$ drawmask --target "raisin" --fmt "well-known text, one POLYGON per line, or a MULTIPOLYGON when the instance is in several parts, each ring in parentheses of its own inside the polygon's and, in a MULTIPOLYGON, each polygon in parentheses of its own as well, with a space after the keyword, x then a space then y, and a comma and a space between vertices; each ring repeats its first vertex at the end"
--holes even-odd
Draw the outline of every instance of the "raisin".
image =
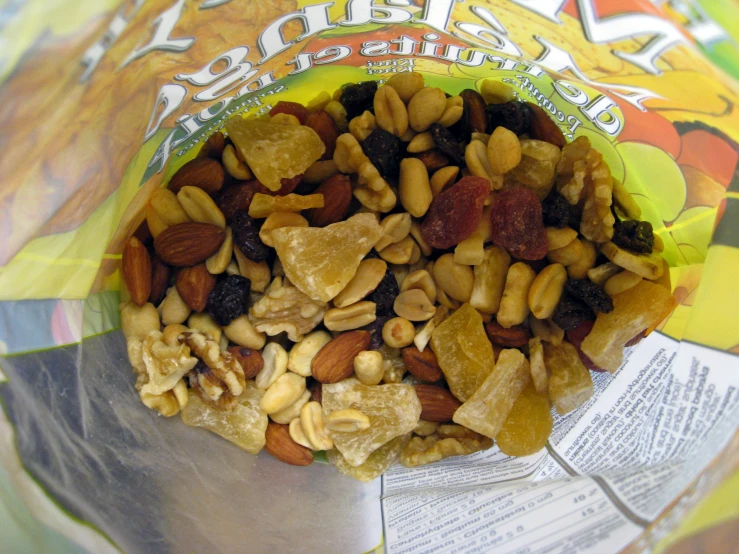
POLYGON ((545 225, 558 228, 563 228, 568 226, 570 210, 570 206, 566 199, 554 189, 553 189, 547 197, 542 203, 543 216, 545 225))
POLYGON ((401 141, 398 137, 380 128, 376 128, 362 143, 362 149, 365 154, 378 171, 383 178, 397 176, 399 172, 401 157, 400 151, 401 147, 401 141))
POLYGON ((233 320, 246 313, 248 309, 248 303, 250 291, 250 280, 240 275, 231 275, 224 279, 219 281, 209 295, 206 307, 207 312, 211 315, 218 324, 224 326, 230 324, 233 320))
POLYGON ((553 313, 551 318, 554 323, 565 331, 572 330, 585 321, 595 320, 595 315, 591 308, 582 301, 564 291, 559 302, 553 313))
POLYGON ((509 251, 511 255, 522 260, 538 260, 544 258, 548 250, 548 242, 544 225, 541 204, 533 191, 524 187, 515 187, 498 193, 490 211, 491 223, 491 234, 493 243, 509 251))
POLYGON ((377 81, 366 81, 356 84, 348 85, 343 90, 339 101, 347 112, 347 120, 350 121, 355 117, 360 115, 367 110, 374 113, 374 96, 378 87, 377 81))
POLYGON ((580 346, 582 342, 592 329, 595 321, 589 320, 583 322, 573 329, 567 331, 566 335, 568 340, 575 348, 583 364, 587 369, 598 372, 602 372, 606 371, 598 366, 581 350, 580 346))
POLYGON ((490 182, 486 179, 474 176, 468 176, 461 179, 451 187, 443 191, 433 200, 421 227, 421 233, 424 239, 434 248, 445 249, 452 247, 470 236, 476 229, 482 216, 483 204, 490 191, 490 182))
POLYGON ((387 269, 383 278, 373 292, 370 294, 368 299, 376 304, 376 314, 378 317, 387 315, 394 316, 394 302, 400 291, 396 278, 390 269, 387 269))
POLYGON ((282 113, 293 115, 298 119, 301 125, 305 124, 306 120, 309 116, 309 112, 307 108, 301 104, 296 102, 280 101, 270 110, 269 115, 272 116, 282 113))
POLYGON ((264 261, 269 257, 270 251, 269 247, 263 244, 259 236, 259 229, 256 224, 255 220, 250 217, 247 212, 242 210, 235 213, 231 222, 234 243, 249 260, 256 262, 264 261))
POLYGON ((237 211, 247 211, 256 192, 260 192, 259 187, 262 187, 258 181, 251 181, 249 182, 238 182, 223 189, 218 193, 217 200, 217 204, 224 216, 227 223, 230 223, 237 211))
POLYGON ((431 134, 437 149, 452 161, 454 165, 462 166, 464 162, 464 147, 462 143, 458 142, 452 133, 445 127, 437 123, 433 123, 430 128, 431 134))
POLYGON ((490 133, 500 126, 507 128, 518 136, 528 132, 531 122, 531 109, 523 102, 512 101, 500 104, 488 104, 485 109, 487 116, 487 131, 490 133))
POLYGON ((614 234, 611 240, 615 244, 621 247, 641 253, 646 254, 652 253, 654 241, 653 229, 651 223, 644 221, 631 220, 621 221, 617 217, 614 226, 614 234))
POLYGON ((508 348, 520 348, 528 343, 530 336, 528 329, 521 325, 516 325, 509 328, 505 328, 495 321, 491 321, 485 325, 485 330, 491 343, 508 348))
POLYGON ((613 302, 610 296, 600 287, 588 279, 569 279, 564 287, 566 292, 582 301, 590 307, 594 312, 605 313, 610 313, 614 308, 613 302))
POLYGON ((382 330, 386 322, 393 318, 394 314, 392 315, 387 315, 379 316, 371 323, 361 328, 361 330, 369 331, 371 335, 371 340, 368 349, 371 350, 378 350, 383 347, 384 343, 382 335, 382 330))

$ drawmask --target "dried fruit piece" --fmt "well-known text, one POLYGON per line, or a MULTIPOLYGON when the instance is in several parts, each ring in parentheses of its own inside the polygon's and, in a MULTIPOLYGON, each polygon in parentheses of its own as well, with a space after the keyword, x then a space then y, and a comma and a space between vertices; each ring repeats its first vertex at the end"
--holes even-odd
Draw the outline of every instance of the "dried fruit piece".
POLYGON ((374 215, 366 213, 354 215, 346 221, 333 224, 323 228, 284 228, 273 230, 272 235, 276 251, 282 263, 286 275, 294 285, 314 300, 326 302, 334 298, 346 285, 354 275, 363 257, 367 254, 382 235, 382 230, 374 215))
POLYGON ((236 407, 230 412, 220 410, 208 404, 191 391, 187 404, 182 410, 181 415, 183 422, 187 425, 195 427, 201 427, 215 433, 252 454, 257 454, 265 444, 265 434, 268 422, 268 416, 260 409, 259 404, 264 392, 248 385, 238 398, 236 407))
POLYGON ((641 254, 632 252, 621 248, 612 242, 609 241, 601 245, 601 252, 612 262, 621 267, 646 279, 652 280, 656 280, 660 278, 665 270, 665 262, 659 253, 654 251, 650 254, 641 254))
POLYGON ((336 410, 351 409, 358 409, 370 419, 370 428, 349 433, 328 431, 328 434, 349 465, 356 467, 364 463, 370 454, 394 438, 411 432, 418 423, 421 410, 421 405, 413 388, 409 385, 391 384, 370 386, 362 384, 353 377, 333 384, 323 384, 322 389, 322 400, 325 416, 336 410))
POLYGON ((611 241, 618 246, 644 254, 651 254, 654 243, 654 236, 651 223, 644 221, 627 220, 625 221, 616 220, 614 227, 614 234, 611 241))
POLYGON ((543 217, 545 226, 558 228, 561 229, 567 227, 569 218, 569 213, 570 207, 568 202, 563 196, 553 189, 542 203, 543 217))
POLYGON ((394 316, 389 314, 387 315, 378 315, 375 321, 361 328, 361 329, 370 332, 371 338, 368 350, 378 350, 383 347, 384 343, 382 336, 382 330, 385 323, 394 316))
POLYGON ((581 300, 571 295, 565 291, 560 298, 560 300, 551 317, 551 319, 557 326, 566 331, 574 328, 586 321, 595 319, 595 315, 591 308, 581 300))
POLYGON ((584 366, 591 371, 602 372, 606 370, 597 366, 586 354, 582 352, 581 347, 582 342, 592 329, 594 325, 594 320, 589 320, 582 323, 573 329, 566 331, 567 340, 575 347, 584 366))
POLYGON ((252 181, 247 183, 238 182, 223 189, 217 197, 216 202, 218 206, 225 218, 227 223, 230 223, 236 213, 240 211, 247 212, 254 195, 258 190, 260 184, 256 181, 252 181))
POLYGON ((239 116, 230 119, 225 125, 231 139, 259 181, 272 191, 280 190, 282 178, 291 178, 302 173, 324 154, 326 149, 321 138, 314 130, 304 126, 281 125, 255 119, 246 119, 239 116))
POLYGON ((421 227, 421 234, 428 244, 438 249, 447 249, 457 244, 474 233, 481 219, 484 201, 490 191, 490 185, 487 179, 473 176, 468 176, 461 179, 450 188, 440 193, 432 202, 421 227))
POLYGON ((552 431, 553 421, 551 414, 549 397, 546 391, 539 393, 531 382, 521 393, 516 400, 504 423, 496 437, 496 443, 503 453, 510 456, 527 456, 539 452, 545 445, 552 431))
POLYGON ((297 212, 308 209, 324 207, 324 199, 322 194, 301 195, 295 194, 289 194, 282 196, 274 196, 258 193, 256 193, 253 198, 248 211, 249 216, 256 219, 267 218, 271 213, 278 212, 297 212))
POLYGON ((590 307, 594 312, 603 313, 610 313, 613 309, 613 302, 603 289, 591 281, 586 279, 579 280, 573 279, 569 279, 564 286, 567 293, 582 301, 590 307))
POLYGON ((357 467, 354 467, 348 464, 343 456, 338 450, 334 449, 327 451, 327 460, 334 465, 340 473, 366 483, 370 482, 380 476, 399 458, 401 451, 411 438, 411 434, 409 433, 393 439, 370 454, 366 461, 357 467))
POLYGON ((332 159, 336 144, 336 140, 340 134, 337 126, 333 118, 325 110, 318 110, 310 113, 306 119, 304 125, 314 130, 322 141, 325 147, 325 151, 321 159, 324 160, 332 159))
POLYGON ((463 165, 465 149, 463 143, 458 142, 450 130, 442 125, 435 123, 431 125, 430 130, 436 148, 457 166, 463 165))
POLYGON ((464 304, 432 332, 431 345, 452 392, 456 398, 463 402, 470 398, 493 370, 494 360, 492 347, 484 332, 482 319, 478 312, 468 304, 464 304))
POLYGON ((250 289, 250 281, 239 275, 230 275, 216 284, 208 298, 206 309, 218 324, 225 326, 229 324, 235 319, 244 314, 247 313, 250 289))
POLYGON ((395 316, 394 307, 394 302, 400 291, 397 280, 391 270, 387 269, 385 275, 375 289, 367 298, 376 304, 376 312, 377 316, 395 316))
POLYGON ((544 343, 544 363, 550 373, 549 378, 549 396, 557 412, 562 415, 569 413, 588 400, 593 394, 593 383, 589 372, 582 363, 574 346, 566 342, 562 342, 559 346, 555 346, 549 343, 544 343))
POLYGON ((591 332, 583 341, 581 346, 582 350, 596 364, 612 373, 620 367, 623 357, 623 349, 625 344, 639 333, 656 325, 673 310, 677 303, 669 290, 662 286, 643 279, 635 286, 613 297, 614 310, 607 314, 603 313, 599 314, 591 332))
POLYGON ((541 204, 533 191, 523 187, 515 187, 498 193, 490 211, 491 225, 491 232, 493 243, 509 251, 513 256, 525 260, 540 260, 546 256, 548 249, 547 236, 543 221, 541 204))
POLYGON ((273 117, 278 114, 282 113, 295 116, 302 126, 306 121, 309 115, 308 109, 300 103, 287 101, 280 101, 270 110, 269 115, 273 117))
POLYGON ((530 336, 528 329, 522 325, 515 325, 509 328, 505 328, 495 321, 491 321, 485 325, 485 330, 490 341, 494 344, 507 348, 520 348, 528 343, 530 336))
POLYGON ((376 81, 367 81, 356 84, 351 84, 343 88, 339 101, 346 111, 348 120, 360 115, 366 110, 372 112, 374 109, 374 96, 378 89, 378 85, 376 81))
POLYGON ((254 220, 245 211, 238 211, 233 217, 231 225, 234 245, 250 260, 254 262, 260 262, 266 260, 270 253, 270 249, 262 243, 259 234, 259 230, 254 220))
POLYGON ((531 122, 532 117, 531 110, 528 104, 516 101, 512 101, 500 104, 488 104, 485 109, 487 117, 487 131, 491 132, 499 126, 505 127, 519 136, 528 132, 531 122))
POLYGON ((401 143, 400 138, 380 128, 376 128, 372 132, 362 143, 362 150, 383 178, 397 176, 399 172, 401 157, 401 143))
POLYGON ((471 454, 480 451, 489 449, 493 444, 492 440, 468 429, 455 425, 440 425, 435 433, 424 437, 413 437, 401 453, 400 462, 406 467, 417 467, 436 462, 449 457, 471 454))
POLYGON ((555 169, 561 153, 557 147, 544 141, 526 139, 520 141, 521 155, 521 162, 509 173, 517 182, 534 191, 539 200, 544 200, 553 188, 555 173, 555 169))
POLYGON ((453 421, 470 429, 491 438, 495 438, 510 412, 515 401, 531 380, 529 363, 520 351, 512 349, 503 349, 493 370, 477 390, 454 414, 453 421))

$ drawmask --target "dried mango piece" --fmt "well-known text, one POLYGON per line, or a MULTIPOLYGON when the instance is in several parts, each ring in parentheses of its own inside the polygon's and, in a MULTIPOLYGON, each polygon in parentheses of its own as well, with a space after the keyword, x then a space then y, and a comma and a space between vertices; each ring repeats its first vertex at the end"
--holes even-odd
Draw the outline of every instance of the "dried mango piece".
POLYGON ((337 469, 341 473, 363 482, 370 482, 381 475, 399 458, 401 451, 411 438, 411 432, 393 439, 373 452, 364 463, 356 467, 353 467, 347 463, 343 456, 338 450, 334 449, 327 452, 327 458, 337 469))
POLYGON ((499 355, 498 360, 492 372, 470 398, 457 409, 453 417, 453 421, 483 435, 494 439, 500 430, 516 399, 531 380, 529 363, 519 350, 511 349, 503 349, 499 355))
POLYGON ((656 325, 672 311, 677 303, 668 289, 661 285, 643 279, 638 284, 623 292, 612 297, 614 308, 609 314, 599 313, 593 328, 581 345, 581 349, 596 365, 613 373, 619 368, 622 362, 624 345, 639 333, 656 325))
POLYGON ((325 417, 335 410, 358 409, 370 419, 369 428, 352 432, 327 431, 329 436, 333 441, 335 447, 342 454, 347 464, 353 467, 357 467, 366 462, 370 454, 394 438, 411 432, 417 426, 421 412, 421 404, 412 386, 404 384, 390 384, 369 386, 363 384, 353 377, 333 384, 323 384, 322 389, 322 401, 325 417))
POLYGON ((343 221, 320 228, 286 227, 272 230, 272 239, 286 275, 295 286, 314 301, 327 302, 336 296, 354 276, 361 261, 382 235, 382 229, 373 214, 362 213, 343 221))
POLYGON ((546 391, 539 393, 531 382, 522 392, 514 403, 509 414, 496 438, 497 445, 503 453, 512 456, 525 456, 534 454, 544 448, 552 430, 553 422, 549 397, 546 391))
POLYGON ((249 207, 248 213, 250 217, 257 219, 265 218, 274 212, 297 212, 308 209, 324 207, 324 199, 323 194, 312 194, 308 195, 290 194, 282 196, 273 196, 260 193, 256 193, 249 207))
POLYGON ((431 345, 452 393, 462 402, 470 398, 491 372, 494 365, 494 357, 491 345, 485 334, 481 315, 468 304, 464 304, 432 332, 431 345))
POLYGON ((254 119, 246 119, 237 116, 230 119, 226 124, 228 134, 258 180, 271 191, 280 190, 282 178, 291 178, 302 173, 323 155, 326 149, 322 140, 314 130, 305 126, 282 125, 254 119))
POLYGON ((542 341, 540 337, 534 337, 528 340, 529 350, 529 356, 532 379, 536 390, 539 392, 546 392, 548 389, 548 375, 546 367, 544 363, 542 341))
POLYGON ((186 425, 203 428, 213 432, 252 454, 257 454, 265 444, 265 434, 268 422, 268 418, 259 405, 264 392, 247 382, 247 386, 238 399, 238 403, 235 409, 229 412, 222 411, 206 403, 194 393, 190 392, 188 401, 181 413, 182 420, 186 425))
POLYGON ((489 449, 493 444, 493 440, 463 427, 456 425, 441 425, 436 432, 425 437, 415 437, 403 448, 400 459, 403 466, 412 468, 436 462, 449 457, 471 454, 480 451, 489 449))
POLYGON ((558 413, 563 415, 577 408, 591 397, 593 393, 593 383, 589 372, 582 363, 575 347, 571 343, 563 342, 557 346, 544 342, 544 363, 550 373, 548 390, 550 399, 558 413))

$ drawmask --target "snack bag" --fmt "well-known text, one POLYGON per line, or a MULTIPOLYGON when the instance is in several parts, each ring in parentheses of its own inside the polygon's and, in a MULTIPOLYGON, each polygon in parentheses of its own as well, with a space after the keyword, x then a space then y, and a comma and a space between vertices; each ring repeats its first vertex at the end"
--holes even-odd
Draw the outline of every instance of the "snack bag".
POLYGON ((205 0, 112 0, 72 3, 61 0, 5 4, 0 74, 0 118, 3 124, 0 267, 0 360, 2 499, 33 536, 10 535, 10 550, 115 552, 316 550, 405 552, 573 549, 605 553, 654 545, 687 509, 734 468, 736 457, 739 332, 732 323, 738 306, 732 275, 739 262, 735 224, 739 129, 736 42, 709 14, 715 6, 687 2, 376 0, 297 1, 205 0), (446 217, 457 210, 466 215, 451 228, 446 217))

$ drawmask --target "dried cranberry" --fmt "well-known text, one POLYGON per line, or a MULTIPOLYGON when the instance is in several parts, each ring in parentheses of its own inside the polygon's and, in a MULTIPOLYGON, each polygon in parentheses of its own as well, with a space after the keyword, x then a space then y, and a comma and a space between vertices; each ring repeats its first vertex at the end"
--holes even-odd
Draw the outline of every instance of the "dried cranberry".
POLYGON ((218 324, 224 326, 229 324, 235 319, 247 312, 250 289, 250 280, 239 275, 231 275, 224 279, 219 281, 209 295, 206 307, 207 312, 211 315, 218 324))
POLYGON ((595 315, 591 308, 581 300, 564 291, 559 302, 552 315, 552 321, 558 326, 566 331, 574 329, 583 322, 595 320, 595 315))
POLYGON ((269 247, 263 244, 259 236, 259 230, 254 220, 249 216, 247 212, 242 210, 235 213, 231 223, 234 243, 246 257, 252 261, 257 262, 264 261, 269 257, 270 251, 269 247))
POLYGON ((589 320, 583 322, 573 329, 567 331, 566 335, 568 340, 576 349, 583 364, 587 369, 598 372, 602 372, 606 371, 595 364, 581 349, 581 344, 587 335, 589 334, 593 327, 595 321, 589 320))
POLYGON ((445 127, 437 123, 431 125, 430 130, 433 139, 437 149, 443 154, 447 156, 455 165, 460 166, 464 164, 464 148, 463 144, 457 141, 452 133, 445 127))
POLYGON ((362 143, 362 150, 381 175, 385 178, 399 175, 399 171, 401 156, 400 152, 401 148, 401 141, 398 137, 380 128, 376 128, 362 143))
POLYGON ((595 312, 610 313, 614 308, 613 302, 610 296, 600 287, 588 279, 583 279, 579 280, 573 279, 569 279, 565 286, 565 291, 571 295, 579 299, 589 306, 595 312))
POLYGON ((522 102, 514 101, 498 104, 488 104, 486 107, 487 120, 488 124, 487 128, 488 132, 492 132, 499 126, 505 127, 519 136, 528 132, 531 122, 531 111, 528 105, 522 102))
POLYGON ((445 249, 452 247, 470 236, 476 229, 482 216, 483 204, 490 191, 490 184, 488 180, 480 177, 468 176, 461 179, 451 187, 440 193, 433 201, 421 226, 421 232, 424 239, 434 248, 445 249))
POLYGON ((360 115, 366 110, 374 112, 374 96, 378 87, 377 81, 368 81, 346 86, 343 90, 341 95, 339 101, 345 109, 347 113, 347 118, 349 121, 355 117, 360 115))
POLYGON ((547 197, 542 203, 544 225, 559 228, 567 227, 569 219, 570 206, 566 199, 554 189, 553 189, 547 197))
POLYGON ((394 315, 394 302, 399 293, 399 287, 396 278, 390 269, 387 270, 383 278, 373 292, 369 295, 368 299, 376 304, 376 316, 394 315))
POLYGON ((523 187, 516 187, 499 192, 490 210, 491 224, 491 234, 493 243, 508 250, 514 257, 524 260, 538 260, 544 258, 548 250, 548 245, 546 233, 543 221, 542 207, 535 193, 530 189, 523 187))

